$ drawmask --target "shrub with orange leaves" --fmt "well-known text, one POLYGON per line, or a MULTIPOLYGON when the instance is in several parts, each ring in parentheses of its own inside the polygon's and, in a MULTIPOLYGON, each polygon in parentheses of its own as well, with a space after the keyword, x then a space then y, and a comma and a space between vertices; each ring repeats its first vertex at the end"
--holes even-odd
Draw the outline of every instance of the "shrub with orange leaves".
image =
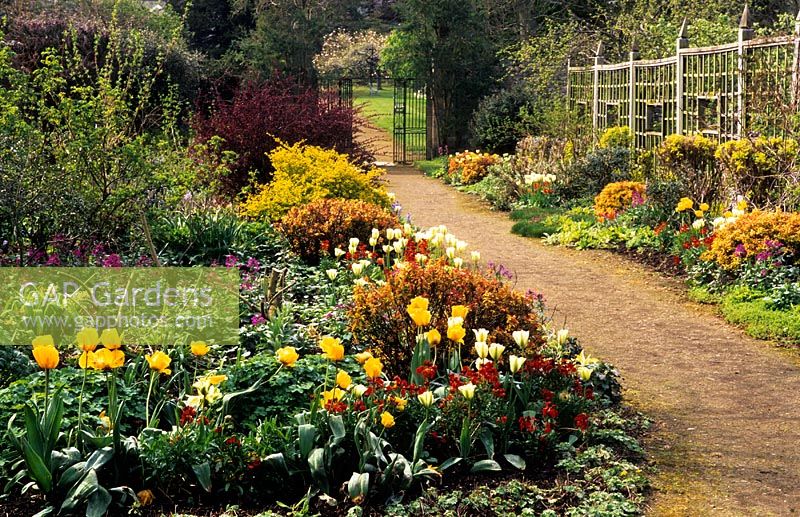
POLYGON ((712 260, 725 269, 735 269, 746 259, 751 258, 769 249, 768 242, 780 242, 788 250, 797 255, 800 250, 800 213, 776 211, 757 211, 741 215, 734 221, 722 226, 715 232, 713 241, 709 249, 701 256, 705 260, 712 260))
POLYGON ((487 175, 489 167, 500 162, 501 158, 495 154, 466 151, 451 156, 448 161, 447 178, 449 183, 468 185, 476 183, 482 179, 487 175))
POLYGON ((644 202, 646 195, 646 187, 643 183, 631 181, 622 181, 607 184, 603 189, 595 198, 594 210, 596 216, 599 220, 615 218, 618 213, 632 206, 635 206, 644 202))
POLYGON ((377 228, 383 234, 385 229, 397 226, 399 222, 396 216, 381 206, 358 200, 334 199, 319 199, 312 202, 292 209, 283 218, 278 227, 288 240, 293 250, 305 260, 315 264, 326 251, 325 246, 331 252, 336 246, 346 250, 349 238, 356 237, 362 242, 368 242, 373 228, 377 228))
MULTIPOLYGON (((495 278, 490 278, 475 270, 448 266, 445 258, 428 262, 423 266, 409 262, 402 268, 388 272, 385 285, 370 285, 356 288, 350 314, 351 327, 356 341, 371 348, 383 361, 390 374, 405 375, 408 371, 417 329, 406 309, 412 299, 417 296, 423 296, 429 300, 428 308, 432 316, 430 327, 438 330, 442 336, 447 336, 447 321, 453 305, 466 305, 468 310, 464 326, 467 330, 462 351, 466 355, 474 343, 474 334, 469 329, 485 328, 489 331, 491 341, 505 345, 511 353, 524 353, 516 344, 511 333, 522 328, 531 332, 528 353, 544 342, 534 301, 495 278)), ((455 345, 444 337, 438 346, 443 349, 455 345)))

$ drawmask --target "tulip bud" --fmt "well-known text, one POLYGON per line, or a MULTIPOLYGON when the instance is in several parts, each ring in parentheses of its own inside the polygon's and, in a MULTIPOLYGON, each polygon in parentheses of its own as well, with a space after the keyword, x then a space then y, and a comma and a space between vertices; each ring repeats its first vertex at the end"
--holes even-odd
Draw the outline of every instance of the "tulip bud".
POLYGON ((479 329, 473 329, 473 333, 475 334, 475 340, 479 342, 481 341, 484 342, 488 342, 489 336, 489 332, 487 329, 481 328, 479 329))
POLYGON ((478 251, 472 251, 471 254, 471 260, 475 263, 479 262, 481 257, 480 252, 478 251))
POLYGON ((433 404, 434 400, 434 394, 430 391, 425 391, 417 396, 420 403, 425 407, 429 407, 433 404))
POLYGON ((481 359, 485 359, 488 355, 489 351, 489 347, 487 343, 479 341, 475 343, 475 348, 476 352, 481 359))
POLYGON ((334 280, 337 276, 338 274, 338 270, 336 269, 327 269, 326 272, 327 275, 330 280, 334 280))
POLYGON ((526 360, 526 358, 513 355, 509 356, 509 367, 512 374, 517 373, 522 367, 526 360))
POLYGON ((453 260, 454 267, 458 269, 460 269, 463 265, 463 259, 460 257, 455 257, 453 260))
POLYGON ((564 345, 567 341, 569 334, 569 333, 568 329, 560 329, 557 333, 557 343, 560 345, 564 345))
POLYGON ((489 355, 493 360, 498 361, 502 355, 506 347, 498 343, 492 343, 489 347, 489 355))
POLYGON ((529 331, 521 330, 517 330, 512 333, 512 336, 516 344, 521 347, 527 346, 529 339, 529 331))
POLYGON ((476 385, 469 383, 458 387, 458 391, 468 400, 470 400, 474 398, 475 391, 476 385))

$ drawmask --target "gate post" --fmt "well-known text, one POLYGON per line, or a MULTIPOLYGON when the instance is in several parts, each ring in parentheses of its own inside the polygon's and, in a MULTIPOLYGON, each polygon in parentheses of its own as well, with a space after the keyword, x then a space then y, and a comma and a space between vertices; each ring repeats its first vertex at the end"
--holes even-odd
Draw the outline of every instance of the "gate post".
POLYGON ((636 115, 635 111, 636 107, 636 73, 635 62, 640 58, 639 49, 637 44, 634 40, 629 55, 629 59, 630 63, 629 68, 629 121, 628 125, 632 136, 634 149, 637 147, 636 142, 636 115))
POLYGON ((745 3, 739 26, 738 49, 738 64, 737 68, 738 76, 737 109, 739 120, 737 131, 737 136, 740 138, 745 135, 746 127, 746 51, 745 42, 749 40, 753 37, 753 31, 751 27, 749 8, 745 3))
POLYGON ((688 30, 688 23, 686 18, 684 18, 679 35, 676 41, 676 75, 675 79, 676 83, 676 108, 675 113, 676 121, 676 133, 680 135, 684 134, 684 113, 685 107, 684 103, 685 83, 685 65, 682 50, 689 47, 688 30))
POLYGON ((603 55, 604 51, 604 46, 602 41, 600 41, 597 47, 595 56, 593 70, 593 97, 592 114, 593 136, 593 140, 596 141, 598 137, 597 132, 599 124, 598 114, 599 116, 599 67, 604 63, 604 59, 603 55))

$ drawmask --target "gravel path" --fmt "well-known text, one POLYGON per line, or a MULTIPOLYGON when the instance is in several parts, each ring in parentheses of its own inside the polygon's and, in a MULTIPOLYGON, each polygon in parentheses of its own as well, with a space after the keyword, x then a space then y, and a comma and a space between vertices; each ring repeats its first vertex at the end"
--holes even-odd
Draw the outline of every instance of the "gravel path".
POLYGON ((563 322, 591 353, 617 365, 622 375, 628 401, 655 420, 655 430, 647 448, 659 470, 654 480, 654 495, 649 515, 791 515, 800 512, 800 362, 796 356, 745 336, 700 306, 686 301, 681 283, 661 277, 618 255, 601 251, 580 251, 544 246, 540 241, 510 234, 511 222, 505 214, 492 212, 475 199, 407 167, 391 167, 388 175, 389 187, 415 224, 422 226, 443 224, 482 253, 483 260, 501 263, 517 274, 517 289, 543 292, 550 308, 556 310, 556 322, 563 322))

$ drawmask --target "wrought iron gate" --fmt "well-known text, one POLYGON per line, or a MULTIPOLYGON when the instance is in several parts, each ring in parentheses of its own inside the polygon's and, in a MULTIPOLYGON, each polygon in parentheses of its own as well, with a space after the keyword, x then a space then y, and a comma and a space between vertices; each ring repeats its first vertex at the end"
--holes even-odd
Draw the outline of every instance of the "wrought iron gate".
POLYGON ((428 156, 428 130, 427 107, 427 93, 424 81, 416 79, 394 79, 393 140, 393 161, 400 163, 409 163, 419 160, 425 160, 428 156))

